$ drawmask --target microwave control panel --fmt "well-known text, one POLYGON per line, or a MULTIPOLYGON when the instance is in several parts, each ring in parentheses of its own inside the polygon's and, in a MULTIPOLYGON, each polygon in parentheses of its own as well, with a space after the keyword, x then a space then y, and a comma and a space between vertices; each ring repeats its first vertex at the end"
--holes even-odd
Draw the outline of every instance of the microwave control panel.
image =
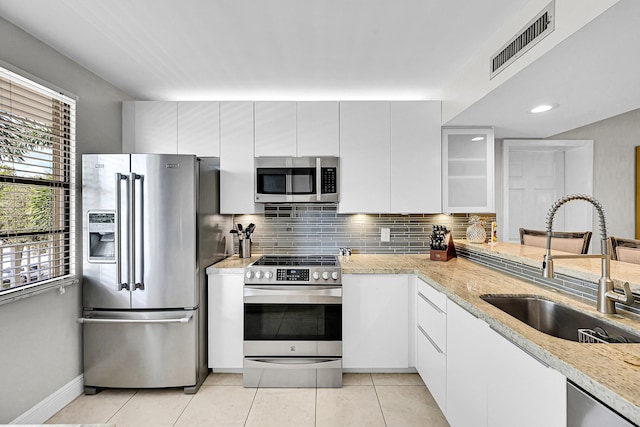
POLYGON ((332 193, 337 193, 337 187, 336 168, 331 167, 329 168, 321 168, 322 177, 321 181, 322 185, 321 191, 323 194, 332 193))

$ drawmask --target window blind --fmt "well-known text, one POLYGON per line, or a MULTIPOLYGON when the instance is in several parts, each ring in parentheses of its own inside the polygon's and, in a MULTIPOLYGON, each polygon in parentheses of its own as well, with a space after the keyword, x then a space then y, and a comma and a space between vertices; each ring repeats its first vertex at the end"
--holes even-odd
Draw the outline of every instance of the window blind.
POLYGON ((57 278, 75 275, 75 101, 70 98, 0 67, 0 244, 2 269, 1 276, 0 295, 28 287, 36 287, 57 278))

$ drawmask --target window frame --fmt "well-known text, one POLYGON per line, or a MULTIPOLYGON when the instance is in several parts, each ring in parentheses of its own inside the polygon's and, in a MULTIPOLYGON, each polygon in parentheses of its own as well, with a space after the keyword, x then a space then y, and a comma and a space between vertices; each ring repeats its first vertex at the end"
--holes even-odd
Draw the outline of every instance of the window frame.
MULTIPOLYGON (((49 275, 54 277, 41 279, 39 274, 36 281, 31 282, 32 263, 17 265, 10 265, 10 269, 24 268, 27 283, 7 288, 0 286, 0 305, 44 292, 56 288, 63 294, 66 286, 79 283, 76 267, 76 257, 77 251, 76 230, 78 225, 76 219, 76 122, 76 108, 77 98, 0 60, 0 77, 50 99, 51 104, 46 111, 48 118, 51 114, 51 123, 56 123, 53 139, 60 139, 52 143, 49 164, 52 174, 52 180, 38 178, 14 176, 6 174, 0 175, 0 184, 22 185, 35 188, 49 188, 52 193, 51 197, 52 203, 49 214, 51 226, 40 229, 18 231, 9 229, 0 233, 0 237, 34 236, 27 244, 37 242, 39 236, 51 236, 51 241, 45 240, 44 244, 47 249, 49 275)), ((14 114, 10 108, 4 108, 0 99, 0 109, 9 116, 14 114)), ((33 120, 27 116, 23 116, 28 120, 33 120)), ((11 95, 4 100, 11 100, 11 95)), ((35 162, 23 164, 31 165, 35 162)))

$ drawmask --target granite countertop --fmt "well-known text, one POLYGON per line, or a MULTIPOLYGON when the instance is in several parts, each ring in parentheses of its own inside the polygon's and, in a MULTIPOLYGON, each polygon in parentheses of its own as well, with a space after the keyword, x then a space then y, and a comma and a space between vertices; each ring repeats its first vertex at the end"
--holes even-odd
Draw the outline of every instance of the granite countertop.
MULTIPOLYGON (((447 262, 430 261, 428 254, 414 255, 375 255, 355 254, 348 257, 340 257, 343 274, 414 274, 444 294, 450 299, 489 324, 493 329, 579 385, 616 410, 636 423, 640 423, 640 344, 620 344, 610 345, 577 343, 550 336, 536 330, 521 322, 481 299, 480 294, 534 294, 565 304, 628 329, 640 330, 640 317, 626 313, 607 316, 596 311, 595 304, 585 303, 570 295, 505 274, 462 258, 455 258, 447 262)), ((545 249, 524 247, 519 251, 510 244, 484 247, 456 241, 456 245, 468 247, 468 250, 487 251, 497 256, 518 257, 518 261, 529 258, 538 267, 545 249)), ((245 266, 258 259, 260 254, 248 259, 242 259, 232 256, 208 268, 207 274, 242 272, 245 266)), ((579 260, 575 266, 571 264, 572 260, 562 260, 568 274, 575 269, 586 274, 595 274, 579 260)), ((619 272, 630 275, 633 268, 620 267, 619 272)))
MULTIPOLYGON (((493 245, 487 244, 476 244, 463 240, 456 240, 455 245, 472 251, 512 261, 519 262, 532 267, 541 268, 543 258, 546 250, 542 248, 511 243, 498 242, 493 245)), ((601 259, 595 258, 581 258, 577 259, 554 259, 554 272, 597 283, 601 275, 601 259)), ((626 262, 610 261, 610 275, 616 287, 622 289, 623 282, 629 282, 631 288, 634 293, 640 294, 640 265, 626 262)), ((552 255, 572 255, 567 253, 558 251, 552 251, 552 255)))

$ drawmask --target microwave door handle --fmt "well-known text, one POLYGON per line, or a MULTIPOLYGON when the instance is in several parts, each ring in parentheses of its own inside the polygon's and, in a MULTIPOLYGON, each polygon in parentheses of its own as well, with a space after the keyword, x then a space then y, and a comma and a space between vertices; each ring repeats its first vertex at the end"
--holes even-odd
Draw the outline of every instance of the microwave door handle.
POLYGON ((316 158, 316 195, 317 201, 321 201, 322 199, 322 192, 321 194, 322 188, 322 171, 321 158, 316 158))

